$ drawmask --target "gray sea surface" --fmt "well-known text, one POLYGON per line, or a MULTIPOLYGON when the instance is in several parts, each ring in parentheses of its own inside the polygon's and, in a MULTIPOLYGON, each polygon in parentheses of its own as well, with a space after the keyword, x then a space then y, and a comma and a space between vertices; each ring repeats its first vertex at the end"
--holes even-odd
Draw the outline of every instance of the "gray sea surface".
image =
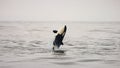
POLYGON ((120 68, 120 22, 0 22, 0 68, 120 68), (65 53, 61 53, 57 54, 52 52, 52 44, 55 37, 55 35, 52 31, 52 30, 57 29, 64 25, 67 25, 67 30, 66 35, 63 41, 64 43, 64 45, 60 48, 65 50, 65 53))

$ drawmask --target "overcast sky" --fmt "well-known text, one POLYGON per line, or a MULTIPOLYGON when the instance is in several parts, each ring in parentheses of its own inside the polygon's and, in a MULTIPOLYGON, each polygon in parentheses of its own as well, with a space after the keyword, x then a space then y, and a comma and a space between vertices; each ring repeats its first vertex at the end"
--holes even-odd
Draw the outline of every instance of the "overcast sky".
POLYGON ((0 21, 120 21, 120 0, 0 0, 0 21))

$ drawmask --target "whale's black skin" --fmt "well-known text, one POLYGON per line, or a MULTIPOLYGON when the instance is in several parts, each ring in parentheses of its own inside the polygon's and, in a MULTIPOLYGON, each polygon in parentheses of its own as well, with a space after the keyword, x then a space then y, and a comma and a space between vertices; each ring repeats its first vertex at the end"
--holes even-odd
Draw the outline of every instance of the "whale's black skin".
POLYGON ((54 34, 55 33, 59 32, 57 30, 53 30, 54 34))
POLYGON ((63 45, 62 39, 63 41, 63 36, 59 34, 55 37, 54 43, 53 41, 53 45, 56 45, 59 49, 60 45, 63 45))
POLYGON ((64 45, 63 42, 62 42, 65 35, 67 28, 65 24, 64 29, 64 30, 62 34, 59 34, 59 32, 56 36, 54 41, 53 42, 53 46, 54 44, 53 49, 54 51, 54 46, 57 46, 58 49, 61 45, 64 45))

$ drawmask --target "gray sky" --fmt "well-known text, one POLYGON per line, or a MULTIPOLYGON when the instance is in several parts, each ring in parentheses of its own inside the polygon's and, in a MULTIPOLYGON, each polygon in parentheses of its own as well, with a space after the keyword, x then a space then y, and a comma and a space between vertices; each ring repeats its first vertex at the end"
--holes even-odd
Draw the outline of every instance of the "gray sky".
POLYGON ((32 21, 120 21, 120 0, 0 0, 0 21, 32 21))

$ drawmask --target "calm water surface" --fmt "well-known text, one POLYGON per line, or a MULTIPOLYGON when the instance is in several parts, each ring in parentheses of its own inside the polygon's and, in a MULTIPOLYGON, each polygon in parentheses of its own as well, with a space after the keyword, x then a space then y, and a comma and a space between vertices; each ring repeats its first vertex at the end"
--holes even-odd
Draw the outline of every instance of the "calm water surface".
POLYGON ((62 68, 60 67, 65 68, 67 67, 72 68, 108 68, 106 67, 113 68, 120 68, 120 23, 109 22, 105 23, 96 22, 92 23, 74 22, 65 22, 59 23, 61 22, 56 23, 48 22, 44 23, 40 22, 0 22, 0 68, 27 68, 25 67, 34 68, 47 68, 45 67, 53 68, 57 68, 55 67, 62 68), (65 45, 60 48, 65 50, 67 51, 63 54, 56 54, 51 51, 52 47, 52 41, 54 40, 55 34, 51 32, 53 31, 51 30, 58 29, 63 25, 67 25, 68 29, 64 41, 63 39, 64 44, 65 45))

